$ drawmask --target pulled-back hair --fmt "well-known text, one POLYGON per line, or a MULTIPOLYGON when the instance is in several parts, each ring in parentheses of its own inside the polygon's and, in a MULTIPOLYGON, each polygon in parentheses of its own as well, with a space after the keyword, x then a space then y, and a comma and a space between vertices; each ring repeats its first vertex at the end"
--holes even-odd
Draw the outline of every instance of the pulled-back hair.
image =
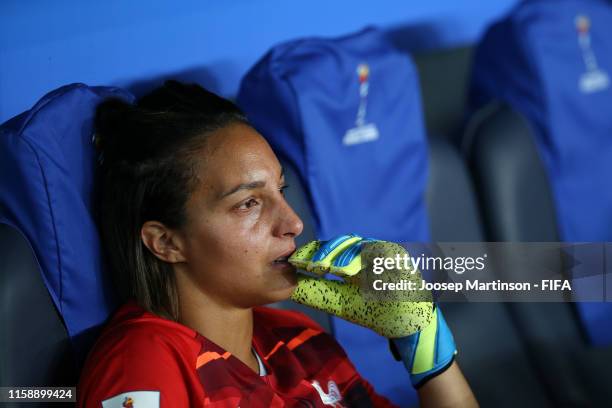
POLYGON ((153 255, 141 241, 141 228, 146 221, 156 220, 173 229, 181 228, 186 222, 185 204, 196 186, 198 168, 195 154, 201 150, 209 134, 233 123, 247 123, 245 117, 233 103, 214 94, 197 85, 187 85, 168 80, 164 85, 141 98, 135 106, 114 98, 98 105, 95 121, 96 142, 101 152, 102 181, 99 221, 103 242, 117 288, 123 299, 134 298, 146 310, 174 320, 178 320, 178 295, 172 266, 153 255))

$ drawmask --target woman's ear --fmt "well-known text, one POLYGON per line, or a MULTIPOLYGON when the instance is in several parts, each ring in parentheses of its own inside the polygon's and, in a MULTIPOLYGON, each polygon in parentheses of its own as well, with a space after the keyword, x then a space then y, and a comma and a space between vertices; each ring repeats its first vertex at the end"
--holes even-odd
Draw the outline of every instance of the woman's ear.
POLYGON ((146 221, 141 228, 141 238, 144 244, 149 250, 154 255, 161 260, 170 263, 177 263, 186 261, 183 251, 183 243, 178 233, 159 222, 155 221, 146 221))

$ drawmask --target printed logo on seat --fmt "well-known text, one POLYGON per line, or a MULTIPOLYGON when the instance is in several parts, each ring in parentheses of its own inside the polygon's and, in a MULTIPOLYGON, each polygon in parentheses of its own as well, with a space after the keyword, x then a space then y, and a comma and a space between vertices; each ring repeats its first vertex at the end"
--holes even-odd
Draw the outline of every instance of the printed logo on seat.
POLYGON ((348 129, 343 138, 343 144, 347 146, 369 142, 377 140, 379 137, 379 133, 376 125, 372 123, 366 125, 367 100, 369 89, 369 66, 364 63, 358 65, 357 72, 359 83, 360 102, 354 128, 348 129))
POLYGON ((591 42, 591 21, 589 17, 583 14, 580 14, 575 17, 575 23, 578 39, 578 43, 582 53, 582 57, 587 71, 581 75, 579 81, 579 89, 584 93, 592 93, 604 90, 608 88, 610 82, 608 74, 599 68, 598 64, 591 42))

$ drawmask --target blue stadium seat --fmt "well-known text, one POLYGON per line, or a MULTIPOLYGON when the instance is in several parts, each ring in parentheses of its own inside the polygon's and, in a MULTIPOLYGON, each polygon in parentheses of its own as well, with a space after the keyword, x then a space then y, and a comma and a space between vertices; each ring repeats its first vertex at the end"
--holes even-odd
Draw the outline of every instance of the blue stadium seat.
MULTIPOLYGON (((391 49, 378 30, 367 29, 362 32, 335 40, 310 39, 294 41, 275 47, 256 64, 242 81, 237 101, 255 127, 265 136, 280 157, 294 168, 305 190, 312 213, 317 237, 323 239, 349 232, 395 241, 429 241, 425 202, 425 189, 427 177, 427 150, 415 70, 409 58, 391 49), (373 103, 380 99, 394 102, 390 104, 373 103)), ((410 401, 408 375, 402 365, 393 360, 388 348, 387 340, 365 329, 334 318, 333 331, 360 372, 383 394, 400 401, 410 401)))
POLYGON ((116 97, 132 100, 131 95, 117 88, 91 87, 81 84, 73 84, 58 89, 46 95, 31 109, 3 124, 0 129, 0 259, 7 260, 1 264, 0 277, 2 283, 0 317, 5 345, 0 351, 2 364, 0 374, 0 385, 75 385, 79 368, 100 327, 117 305, 109 279, 102 274, 103 262, 95 220, 94 184, 97 155, 92 140, 92 124, 96 105, 105 98, 116 97))
MULTIPOLYGON (((612 21, 612 4, 602 0, 563 0, 555 2, 535 0, 520 2, 508 15, 488 29, 475 53, 470 94, 471 111, 476 113, 463 143, 473 168, 488 228, 488 239, 503 241, 612 241, 612 191, 609 186, 612 169, 612 120, 605 107, 612 105, 612 37, 609 32, 612 21)), ((612 397, 604 380, 612 355, 612 332, 612 303, 548 304, 512 304, 512 312, 542 376, 557 404, 573 406, 598 406, 612 397)), ((600 275, 598 285, 604 285, 600 275)))
MULTIPOLYGON (((478 109, 494 99, 504 102, 527 119, 534 133, 534 140, 551 184, 556 210, 560 236, 565 241, 612 241, 612 190, 608 188, 612 167, 612 118, 605 109, 612 104, 612 37, 609 32, 612 21, 612 4, 603 0, 562 0, 554 3, 546 0, 534 0, 520 3, 508 16, 490 28, 476 51, 471 92, 472 109, 478 109)), ((612 342, 612 328, 604 333, 591 333, 593 342, 598 342, 597 336, 603 336, 602 341, 612 342)))

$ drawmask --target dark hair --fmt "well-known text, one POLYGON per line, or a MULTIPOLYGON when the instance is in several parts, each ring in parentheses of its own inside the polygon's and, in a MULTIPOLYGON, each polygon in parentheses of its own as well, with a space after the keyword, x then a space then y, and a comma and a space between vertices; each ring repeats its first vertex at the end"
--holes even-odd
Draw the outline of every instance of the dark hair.
POLYGON ((140 232, 145 221, 156 220, 171 228, 181 228, 186 222, 185 205, 196 184, 198 166, 194 156, 203 146, 210 133, 234 123, 248 123, 236 105, 194 84, 188 85, 168 80, 164 85, 142 98, 134 105, 115 99, 107 100, 98 106, 95 119, 96 143, 101 152, 102 182, 99 220, 102 238, 116 285, 123 299, 135 298, 142 307, 149 311, 174 320, 178 320, 178 296, 175 279, 171 265, 155 257, 142 242, 140 232))

